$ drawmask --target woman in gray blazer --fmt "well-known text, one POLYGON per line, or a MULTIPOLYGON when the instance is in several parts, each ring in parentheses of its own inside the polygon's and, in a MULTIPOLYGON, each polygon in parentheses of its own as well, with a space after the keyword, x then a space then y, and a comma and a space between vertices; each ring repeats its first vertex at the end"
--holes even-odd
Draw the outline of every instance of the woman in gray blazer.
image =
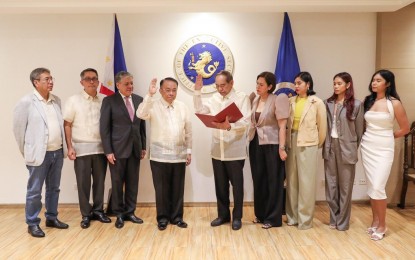
POLYGON ((327 111, 327 121, 328 129, 324 146, 323 147, 323 153, 325 174, 326 196, 330 211, 330 221, 329 228, 343 231, 349 229, 349 224, 351 209, 351 198, 355 175, 355 165, 358 160, 357 150, 364 130, 364 116, 362 103, 354 98, 354 93, 352 77, 346 72, 342 72, 335 75, 333 79, 333 86, 334 92, 331 97, 324 101, 327 111))
POLYGON ((286 126, 289 115, 289 104, 288 97, 284 94, 276 96, 272 94, 276 87, 276 79, 274 74, 270 72, 263 72, 257 76, 257 81, 256 90, 258 95, 253 101, 252 105, 251 126, 249 130, 249 141, 250 139, 249 154, 254 190, 254 206, 255 216, 254 223, 263 223, 262 228, 267 229, 273 227, 277 227, 282 226, 283 192, 284 187, 283 161, 287 158, 287 154, 285 150, 286 126))

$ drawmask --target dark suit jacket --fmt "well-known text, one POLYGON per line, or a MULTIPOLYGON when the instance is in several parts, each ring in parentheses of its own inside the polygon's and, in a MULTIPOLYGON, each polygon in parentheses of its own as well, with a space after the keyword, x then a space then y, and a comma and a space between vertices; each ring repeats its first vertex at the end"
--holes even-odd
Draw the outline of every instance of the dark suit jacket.
MULTIPOLYGON (((113 95, 104 98, 101 107, 100 128, 100 132, 105 155, 114 153, 116 159, 121 158, 129 158, 132 152, 133 152, 136 157, 140 158, 141 154, 141 151, 146 149, 146 132, 145 121, 135 116, 132 123, 127 109, 121 94, 117 92, 113 95)), ((132 101, 136 112, 139 104, 143 101, 142 97, 132 93, 132 101)))

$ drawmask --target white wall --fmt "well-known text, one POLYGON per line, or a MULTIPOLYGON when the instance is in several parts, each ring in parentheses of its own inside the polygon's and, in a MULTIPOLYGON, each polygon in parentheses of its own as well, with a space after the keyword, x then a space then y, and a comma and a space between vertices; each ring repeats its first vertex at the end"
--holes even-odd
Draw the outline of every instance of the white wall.
MULTIPOLYGON (((1 143, 0 160, 1 169, 0 204, 25 203, 27 171, 12 134, 12 110, 19 98, 33 89, 29 80, 29 73, 36 67, 44 66, 51 69, 52 75, 57 79, 53 93, 59 96, 64 101, 70 96, 80 91, 79 72, 86 67, 95 67, 102 77, 104 70, 104 62, 112 20, 112 14, 53 15, 31 15, 15 14, 0 16, 0 77, 3 83, 3 97, 0 107, 2 112, 0 134, 1 143)), ((128 70, 135 75, 135 93, 145 95, 149 81, 153 77, 161 78, 174 75, 173 60, 179 46, 188 39, 198 34, 211 34, 226 42, 233 53, 235 64, 234 76, 236 88, 249 94, 255 90, 255 79, 259 73, 266 70, 274 71, 283 18, 283 13, 257 13, 253 14, 215 13, 184 14, 124 14, 118 15, 128 70)), ((372 13, 291 13, 290 17, 298 52, 301 69, 310 71, 315 81, 315 89, 319 97, 326 98, 332 94, 331 84, 333 75, 341 71, 349 71, 354 79, 357 97, 361 99, 366 95, 369 81, 375 67, 376 31, 376 15, 372 13)), ((207 202, 216 201, 211 163, 209 155, 210 139, 210 130, 203 127, 196 117, 193 117, 194 140, 193 161, 187 170, 185 196, 185 202, 207 202)), ((62 175, 60 203, 78 203, 77 194, 74 189, 75 179, 72 162, 66 159, 62 175)), ((154 202, 154 194, 148 159, 141 164, 139 195, 138 202, 154 202)), ((253 195, 249 163, 247 159, 244 170, 245 182, 245 201, 252 201, 253 195)), ((183 87, 179 91, 177 98, 187 103, 193 113, 191 92, 183 87)), ((317 200, 324 200, 324 186, 320 184, 324 178, 322 161, 320 159, 317 200)), ((353 199, 366 199, 366 185, 357 185, 354 190, 353 199)), ((356 180, 364 178, 361 164, 358 162, 356 180)), ((107 189, 111 185, 107 175, 107 189)))

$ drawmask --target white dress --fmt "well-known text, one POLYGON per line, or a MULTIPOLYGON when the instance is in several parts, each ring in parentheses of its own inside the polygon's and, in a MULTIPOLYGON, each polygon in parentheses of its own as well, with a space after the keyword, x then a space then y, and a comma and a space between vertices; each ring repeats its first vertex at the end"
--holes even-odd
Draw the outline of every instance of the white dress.
POLYGON ((361 145, 361 152, 363 165, 367 181, 368 190, 367 194, 372 199, 386 199, 385 187, 390 173, 394 155, 394 137, 393 132, 394 112, 392 102, 387 99, 386 101, 389 112, 381 112, 367 111, 364 116, 366 123, 366 130, 362 138, 361 145))

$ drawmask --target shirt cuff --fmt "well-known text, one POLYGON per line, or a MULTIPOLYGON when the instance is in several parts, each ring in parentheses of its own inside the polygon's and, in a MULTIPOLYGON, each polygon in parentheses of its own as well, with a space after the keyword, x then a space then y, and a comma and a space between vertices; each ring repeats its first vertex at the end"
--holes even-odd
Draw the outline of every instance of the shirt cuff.
POLYGON ((154 94, 153 96, 151 96, 148 94, 147 94, 144 99, 144 102, 152 102, 154 98, 154 94))
POLYGON ((194 95, 201 95, 201 90, 194 90, 194 95))
POLYGON ((192 150, 193 149, 187 149, 187 154, 191 154, 192 150))

